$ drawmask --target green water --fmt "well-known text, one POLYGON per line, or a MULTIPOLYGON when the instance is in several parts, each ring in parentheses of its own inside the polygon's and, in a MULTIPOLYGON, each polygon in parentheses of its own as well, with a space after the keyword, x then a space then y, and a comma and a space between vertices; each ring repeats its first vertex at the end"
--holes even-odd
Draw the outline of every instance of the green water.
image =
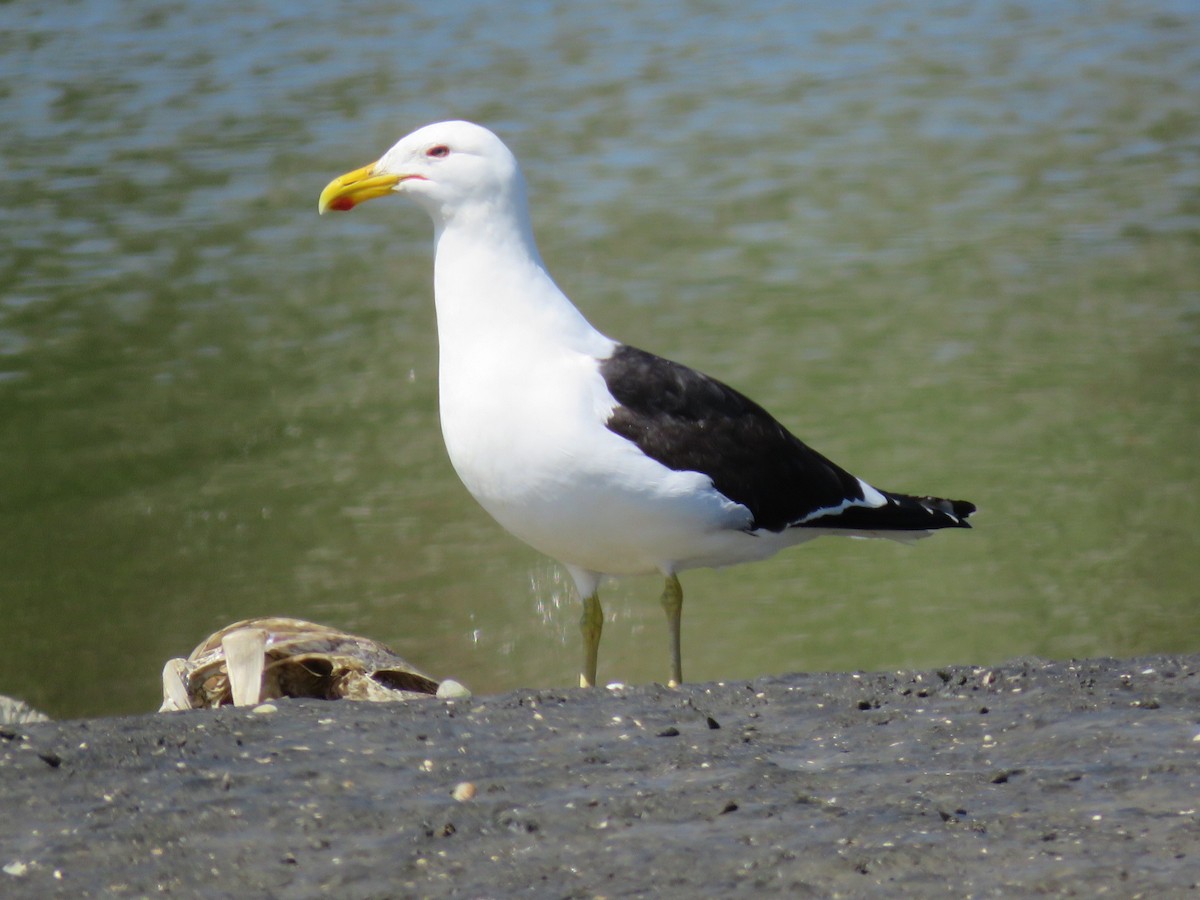
MULTIPOLYGON (((754 566, 685 574, 684 661, 688 679, 739 678, 769 672, 994 662, 1017 655, 1115 655, 1200 649, 1200 107, 1200 12, 1190 3, 1061 2, 808 4, 750 3, 366 5, 94 2, 0 5, 0 184, 0 689, 63 717, 155 709, 161 665, 226 623, 264 613, 312 619, 383 640, 430 674, 457 677, 479 692, 575 682, 578 606, 560 569, 508 537, 474 505, 446 462, 438 430, 429 225, 421 211, 392 200, 318 220, 315 197, 331 177, 372 160, 409 129, 440 118, 469 117, 500 131, 526 165, 542 252, 560 284, 602 331, 708 371, 759 399, 808 442, 880 487, 968 498, 981 505, 976 528, 905 547, 883 542, 823 540, 754 566)), ((666 677, 666 646, 656 578, 609 585, 600 678, 643 681, 666 677)))

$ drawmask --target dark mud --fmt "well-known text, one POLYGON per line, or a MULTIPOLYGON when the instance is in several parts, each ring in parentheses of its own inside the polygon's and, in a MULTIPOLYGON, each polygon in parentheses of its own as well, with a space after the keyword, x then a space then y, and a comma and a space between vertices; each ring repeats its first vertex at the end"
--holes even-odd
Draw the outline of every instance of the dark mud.
POLYGON ((1074 662, 1019 661, 989 669, 958 667, 920 673, 797 675, 717 685, 522 692, 449 703, 433 700, 406 705, 283 700, 273 712, 235 709, 0 727, 0 896, 476 897, 719 896, 770 893, 786 896, 1200 896, 1200 656, 1074 662), (475 796, 457 801, 454 788, 468 782, 475 796))

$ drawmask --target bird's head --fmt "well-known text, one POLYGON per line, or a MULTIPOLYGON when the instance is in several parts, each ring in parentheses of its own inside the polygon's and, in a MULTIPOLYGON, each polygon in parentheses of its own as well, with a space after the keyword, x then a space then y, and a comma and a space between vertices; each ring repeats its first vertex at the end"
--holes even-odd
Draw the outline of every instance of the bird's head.
POLYGON ((329 210, 347 211, 362 202, 394 193, 409 196, 425 208, 436 220, 447 221, 463 208, 479 202, 494 204, 524 203, 524 185, 516 159, 499 138, 486 128, 466 121, 448 121, 425 126, 401 139, 376 162, 342 175, 328 184, 320 195, 318 210, 322 214, 329 210))

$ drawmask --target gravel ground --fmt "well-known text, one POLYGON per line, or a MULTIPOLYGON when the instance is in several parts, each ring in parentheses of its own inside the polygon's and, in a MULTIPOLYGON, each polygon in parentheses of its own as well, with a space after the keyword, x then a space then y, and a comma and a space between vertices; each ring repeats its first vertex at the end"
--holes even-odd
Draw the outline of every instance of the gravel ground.
POLYGON ((801 674, 734 683, 519 692, 467 700, 383 704, 284 699, 263 707, 0 726, 0 896, 17 898, 141 896, 266 897, 707 897, 770 893, 789 897, 1200 896, 1200 655, 1072 662, 1018 660, 998 667, 873 674, 801 674))

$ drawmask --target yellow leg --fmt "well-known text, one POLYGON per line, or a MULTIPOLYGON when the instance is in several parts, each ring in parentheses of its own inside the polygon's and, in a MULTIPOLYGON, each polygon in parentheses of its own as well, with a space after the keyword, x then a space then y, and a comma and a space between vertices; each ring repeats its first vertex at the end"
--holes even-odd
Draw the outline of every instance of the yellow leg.
POLYGON ((583 599, 583 610, 580 620, 580 628, 583 640, 583 662, 579 682, 581 687, 594 687, 596 681, 598 649, 603 625, 603 611, 596 592, 583 599))
POLYGON ((677 687, 682 683, 680 634, 683 593, 678 577, 673 574, 667 577, 663 593, 660 600, 668 620, 668 634, 671 659, 671 676, 668 682, 668 687, 677 687))

